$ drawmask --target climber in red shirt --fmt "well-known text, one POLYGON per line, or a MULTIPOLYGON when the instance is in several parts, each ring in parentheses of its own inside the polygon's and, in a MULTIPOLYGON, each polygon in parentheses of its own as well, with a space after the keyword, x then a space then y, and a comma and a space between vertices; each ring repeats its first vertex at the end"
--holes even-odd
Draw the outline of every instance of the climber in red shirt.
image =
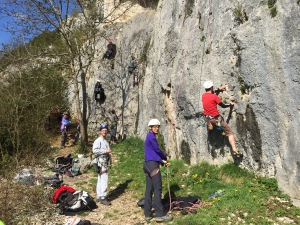
POLYGON ((220 114, 217 108, 217 104, 223 108, 232 107, 234 106, 234 102, 230 102, 230 104, 224 104, 220 99, 218 96, 219 93, 225 90, 226 90, 227 85, 224 85, 219 88, 215 91, 214 92, 213 82, 211 81, 206 81, 203 86, 204 86, 206 92, 202 95, 202 102, 204 111, 204 115, 206 119, 208 126, 211 125, 216 126, 224 131, 225 134, 228 138, 230 144, 235 155, 240 155, 241 153, 237 150, 235 141, 234 134, 229 126, 220 114))

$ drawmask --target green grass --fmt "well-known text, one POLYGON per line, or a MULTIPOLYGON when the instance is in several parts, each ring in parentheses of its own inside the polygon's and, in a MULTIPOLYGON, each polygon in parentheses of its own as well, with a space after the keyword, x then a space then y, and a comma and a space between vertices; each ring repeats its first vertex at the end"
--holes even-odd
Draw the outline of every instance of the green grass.
MULTIPOLYGON (((252 172, 240 168, 234 164, 230 163, 220 166, 211 165, 205 162, 195 165, 186 165, 183 160, 175 159, 171 161, 171 165, 168 170, 164 167, 161 168, 163 183, 163 195, 168 197, 168 188, 167 175, 168 177, 172 196, 182 196, 195 195, 200 196, 203 203, 209 203, 212 205, 198 208, 197 214, 192 214, 184 215, 172 213, 175 218, 172 224, 186 224, 190 225, 197 224, 228 224, 229 221, 233 224, 275 224, 269 221, 277 221, 276 217, 287 217, 294 220, 295 224, 300 224, 299 220, 300 210, 292 205, 289 197, 281 192, 278 188, 276 180, 272 178, 258 177, 252 172), (225 195, 210 200, 209 195, 220 189, 225 190, 225 195)), ((144 158, 143 148, 144 144, 142 140, 137 138, 130 138, 116 145, 112 146, 113 155, 117 156, 118 160, 110 172, 110 176, 109 187, 114 191, 118 189, 125 191, 132 191, 134 197, 138 200, 143 197, 145 186, 145 177, 142 170, 144 158)), ((155 224, 154 221, 149 224, 155 224)), ((139 212, 142 213, 142 208, 139 212)))

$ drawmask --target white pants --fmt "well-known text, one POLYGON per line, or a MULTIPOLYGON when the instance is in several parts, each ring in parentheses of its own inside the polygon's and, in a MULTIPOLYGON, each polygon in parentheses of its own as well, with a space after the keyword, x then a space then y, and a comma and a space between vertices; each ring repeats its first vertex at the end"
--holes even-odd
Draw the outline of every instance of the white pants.
POLYGON ((107 193, 108 181, 108 174, 107 172, 103 174, 98 174, 98 179, 96 188, 97 198, 98 199, 100 199, 106 197, 107 193))

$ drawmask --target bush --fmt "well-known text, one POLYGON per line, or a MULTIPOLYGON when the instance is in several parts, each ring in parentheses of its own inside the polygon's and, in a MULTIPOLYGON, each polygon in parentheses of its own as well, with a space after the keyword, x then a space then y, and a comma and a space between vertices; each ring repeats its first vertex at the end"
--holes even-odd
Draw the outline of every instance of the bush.
POLYGON ((0 185, 0 194, 1 192, 0 201, 0 216, 1 220, 7 224, 18 224, 20 221, 23 224, 31 224, 30 219, 32 217, 37 213, 42 211, 51 206, 50 200, 54 192, 53 189, 45 189, 43 185, 37 186, 26 186, 25 184, 15 183, 13 179, 14 175, 17 170, 14 168, 8 168, 6 174, 3 178, 0 185))
POLYGON ((268 7, 271 8, 274 6, 277 0, 268 0, 268 7))
POLYGON ((246 13, 241 4, 238 4, 238 6, 232 10, 236 20, 239 22, 237 23, 243 23, 248 20, 246 13))
POLYGON ((278 10, 277 12, 277 7, 275 6, 273 6, 270 11, 270 14, 273 19, 277 14, 278 10))
POLYGON ((51 133, 45 125, 48 114, 50 117, 50 123, 56 123, 51 114, 54 106, 58 104, 62 106, 64 103, 65 84, 63 80, 53 68, 35 68, 22 73, 15 77, 14 74, 6 79, 6 85, 0 89, 0 122, 1 126, 0 131, 0 165, 4 166, 7 163, 11 163, 10 159, 14 159, 16 164, 20 160, 27 164, 33 164, 50 151, 48 140, 51 133))

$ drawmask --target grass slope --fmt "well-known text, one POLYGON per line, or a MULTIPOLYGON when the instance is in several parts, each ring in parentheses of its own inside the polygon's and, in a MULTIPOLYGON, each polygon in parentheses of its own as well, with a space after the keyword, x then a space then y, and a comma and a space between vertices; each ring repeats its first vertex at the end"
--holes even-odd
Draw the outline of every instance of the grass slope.
MULTIPOLYGON (((173 224, 236 224, 300 224, 300 209, 293 206, 288 196, 283 194, 278 188, 276 180, 272 178, 258 177, 252 173, 241 168, 231 163, 226 164, 219 167, 204 162, 197 165, 187 165, 181 160, 176 159, 171 161, 171 166, 168 170, 168 175, 172 196, 181 196, 196 195, 201 197, 202 202, 210 202, 212 205, 199 208, 196 214, 183 215, 173 210, 172 214, 175 218, 173 224), (208 197, 217 190, 225 190, 225 195, 214 198, 208 197)), ((113 187, 115 193, 110 194, 117 194, 118 186, 121 190, 132 191, 137 199, 142 198, 145 188, 145 177, 142 169, 144 157, 143 146, 144 144, 142 140, 137 138, 130 138, 116 145, 112 146, 113 155, 118 159, 110 173, 110 182, 109 186, 113 187)), ((161 168, 163 179, 163 194, 168 198, 167 172, 165 167, 161 168)))

